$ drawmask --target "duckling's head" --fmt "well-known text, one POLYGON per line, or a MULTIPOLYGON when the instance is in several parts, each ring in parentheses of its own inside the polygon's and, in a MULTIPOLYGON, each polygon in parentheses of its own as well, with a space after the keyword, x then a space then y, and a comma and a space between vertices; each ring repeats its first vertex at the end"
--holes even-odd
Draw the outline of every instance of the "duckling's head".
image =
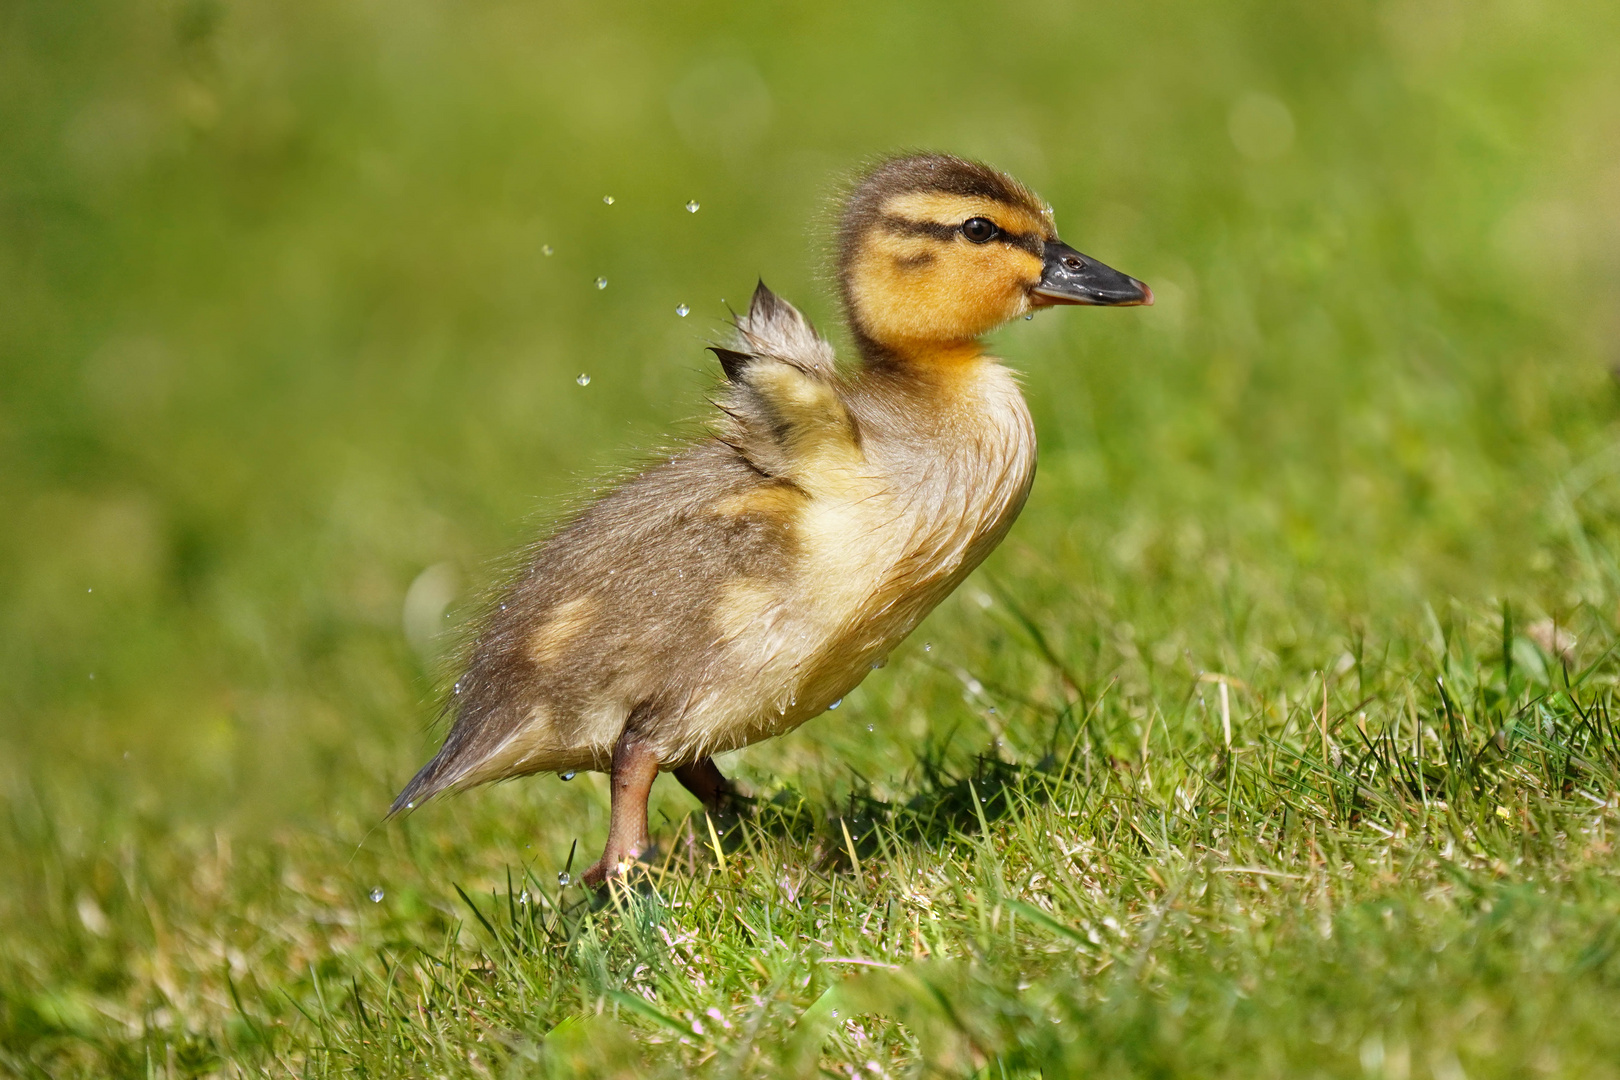
POLYGON ((839 233, 838 280, 850 324, 863 353, 870 359, 902 359, 954 354, 990 330, 1033 309, 1061 304, 1122 305, 1152 304, 1149 287, 1067 246, 1058 239, 1050 207, 1018 181, 988 166, 947 155, 927 154, 896 158, 880 164, 861 179, 846 202, 839 233))

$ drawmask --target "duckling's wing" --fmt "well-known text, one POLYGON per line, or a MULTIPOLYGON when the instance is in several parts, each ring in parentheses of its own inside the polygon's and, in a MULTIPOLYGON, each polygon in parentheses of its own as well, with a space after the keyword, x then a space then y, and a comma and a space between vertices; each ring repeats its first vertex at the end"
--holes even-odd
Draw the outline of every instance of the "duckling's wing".
POLYGON ((833 350, 796 308, 759 283, 747 313, 737 318, 734 346, 714 348, 728 379, 717 404, 726 417, 719 436, 760 473, 812 486, 819 473, 859 458, 858 434, 841 398, 833 350))
POLYGON ((836 376, 836 362, 831 346, 792 304, 778 296, 760 280, 752 297, 748 312, 735 320, 740 344, 739 351, 789 364, 810 375, 830 381, 836 376))

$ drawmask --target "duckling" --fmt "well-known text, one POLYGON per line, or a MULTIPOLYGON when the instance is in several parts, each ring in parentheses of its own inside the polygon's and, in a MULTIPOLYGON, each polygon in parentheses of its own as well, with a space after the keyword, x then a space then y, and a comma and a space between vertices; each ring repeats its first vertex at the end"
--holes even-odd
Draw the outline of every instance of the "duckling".
POLYGON ((447 707, 455 719, 440 751, 408 783, 390 809, 394 815, 440 793, 539 772, 608 771, 612 807, 605 851, 583 877, 593 887, 622 872, 648 849, 647 801, 658 772, 668 771, 711 811, 720 811, 736 796, 712 756, 792 731, 848 695, 1002 540, 1026 500, 1037 463, 1034 427, 1014 375, 983 349, 982 335, 1016 317, 1054 305, 1151 305, 1150 288, 1059 241, 1049 206, 1015 179, 986 165, 939 153, 887 159, 861 177, 845 202, 837 239, 837 284, 859 362, 840 367, 829 344, 794 307, 760 283, 729 344, 714 349, 724 373, 713 434, 609 491, 544 542, 485 617, 447 707))

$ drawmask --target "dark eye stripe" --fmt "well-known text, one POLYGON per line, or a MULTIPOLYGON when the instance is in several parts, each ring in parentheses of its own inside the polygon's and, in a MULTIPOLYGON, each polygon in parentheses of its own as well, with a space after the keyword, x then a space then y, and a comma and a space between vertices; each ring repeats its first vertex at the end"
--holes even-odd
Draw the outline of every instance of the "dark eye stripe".
POLYGON ((944 241, 951 241, 958 233, 958 227, 885 215, 881 220, 890 231, 906 235, 921 235, 944 241))
POLYGON ((1003 230, 996 239, 1015 247, 1026 251, 1039 258, 1043 257, 1044 247, 1044 238, 1031 234, 1014 233, 1003 230))
MULTIPOLYGON (((881 220, 884 226, 892 232, 907 235, 927 236, 942 241, 951 241, 961 235, 960 226, 913 220, 886 214, 881 220)), ((1003 229, 993 239, 1028 252, 1038 257, 1043 257, 1044 238, 1033 234, 1014 233, 1003 229)))

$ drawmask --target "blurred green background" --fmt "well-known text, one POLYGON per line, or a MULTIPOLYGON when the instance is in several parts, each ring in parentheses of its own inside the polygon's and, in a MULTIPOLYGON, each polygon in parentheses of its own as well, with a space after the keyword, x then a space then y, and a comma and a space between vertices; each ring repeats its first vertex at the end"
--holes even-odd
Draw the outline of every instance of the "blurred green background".
MULTIPOLYGON (((57 933, 50 865, 135 836, 154 849, 309 830, 351 853, 434 741, 429 728, 454 632, 505 558, 593 485, 702 416, 724 318, 761 277, 833 333, 826 240, 839 186, 863 161, 906 147, 978 156, 1021 177, 1054 205, 1065 240, 1154 286, 1152 310, 1051 312, 998 333, 997 350, 1024 373, 1041 440, 1041 473, 1025 518, 986 569, 1102 674, 1121 655, 1185 672, 1331 665, 1353 633, 1429 626, 1433 612, 1509 599, 1535 617, 1614 621, 1619 460, 1613 364, 1620 360, 1620 10, 1608 2, 886 3, 804 5, 197 0, 13 2, 0 5, 0 721, 0 854, 31 869, 0 886, 0 932, 57 933)), ((950 675, 913 652, 839 712, 737 762, 743 773, 830 792, 852 761, 876 779, 903 775, 931 717, 987 732, 950 675)), ((601 824, 591 788, 541 779, 438 809, 507 836, 498 807, 601 824)), ((990 594, 972 583, 921 631, 967 667, 997 662, 990 594)))

